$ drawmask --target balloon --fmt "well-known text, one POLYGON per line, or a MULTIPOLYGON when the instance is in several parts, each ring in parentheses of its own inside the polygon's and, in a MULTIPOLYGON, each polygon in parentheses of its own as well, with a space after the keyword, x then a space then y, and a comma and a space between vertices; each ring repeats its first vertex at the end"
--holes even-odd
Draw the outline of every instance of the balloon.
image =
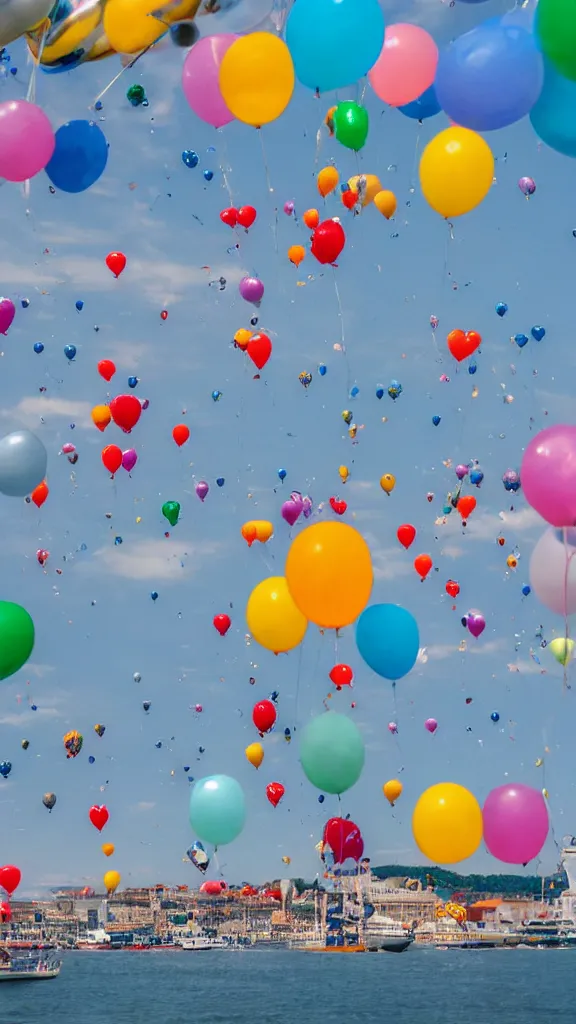
POLYGON ((298 646, 302 641, 307 629, 307 620, 295 603, 284 577, 270 577, 259 583, 253 590, 249 597, 246 609, 246 618, 249 631, 257 643, 276 654, 287 652, 298 646))
POLYGON ((8 330, 12 323, 15 315, 15 306, 11 299, 3 297, 0 300, 0 333, 6 335, 8 330))
POLYGON ((327 166, 318 173, 317 180, 317 186, 319 194, 324 198, 332 192, 337 187, 339 180, 338 170, 332 166, 327 166))
POLYGON ((482 343, 482 339, 479 333, 475 331, 464 331, 457 329, 450 332, 447 337, 447 343, 449 351, 459 363, 474 353, 482 343))
POLYGON ((303 220, 305 224, 310 230, 314 230, 318 225, 320 221, 319 218, 319 212, 315 209, 308 209, 303 215, 303 220))
POLYGON ((557 637, 548 643, 548 648, 556 660, 565 667, 572 659, 576 645, 575 641, 569 638, 561 637, 557 637))
POLYGON ((264 749, 260 743, 253 743, 245 748, 245 755, 250 764, 257 769, 261 766, 264 758, 264 749))
POLYGON ((239 291, 242 298, 246 301, 258 305, 262 299, 264 294, 264 285, 258 278, 247 276, 242 278, 239 284, 239 291))
POLYGON ((266 791, 267 798, 274 808, 276 807, 284 795, 285 791, 285 787, 280 783, 274 782, 267 785, 266 791))
POLYGON ((352 686, 353 680, 353 673, 351 667, 342 663, 334 666, 331 670, 329 674, 330 679, 340 691, 343 685, 352 686))
POLYGON ((412 119, 422 121, 436 115, 441 111, 441 107, 438 101, 434 85, 431 85, 422 95, 412 102, 404 105, 400 105, 398 109, 402 114, 412 119))
MULTIPOLYGON (((359 201, 364 208, 375 200, 376 196, 382 191, 382 186, 380 180, 376 175, 370 174, 353 175, 348 181, 349 190, 357 194, 359 201)), ((347 195, 346 191, 342 196, 347 195)))
POLYGON ((445 218, 451 218, 465 214, 480 204, 490 190, 494 174, 494 159, 489 147, 483 138, 466 128, 453 126, 439 133, 428 143, 421 157, 419 171, 422 190, 429 205, 445 218))
POLYGON ((109 813, 107 807, 104 805, 93 805, 89 811, 89 819, 93 826, 100 832, 103 830, 109 819, 109 813))
POLYGON ((393 806, 402 793, 403 789, 402 783, 398 780, 394 779, 386 782, 382 787, 384 795, 390 804, 392 806, 393 806))
POLYGON ((80 193, 91 187, 102 175, 106 167, 108 156, 108 145, 105 137, 99 126, 92 121, 82 120, 73 120, 59 127, 56 132, 54 152, 45 169, 50 180, 56 188, 68 193, 80 193))
POLYGON ((231 625, 231 618, 226 614, 218 614, 213 619, 213 625, 221 637, 225 636, 231 625))
POLYGON ((539 855, 546 841, 549 829, 549 819, 545 799, 540 791, 522 784, 506 784, 491 791, 484 804, 482 813, 483 817, 484 840, 490 853, 499 860, 508 864, 520 864, 524 866, 539 855))
POLYGON ((46 34, 45 24, 39 24, 27 33, 27 44, 34 58, 46 73, 58 73, 72 70, 86 61, 97 60, 113 53, 102 26, 102 4, 97 0, 60 0, 54 3, 49 15, 49 30, 46 34))
POLYGON ((434 41, 426 31, 417 25, 404 23, 400 23, 386 27, 384 46, 378 59, 370 71, 368 77, 373 90, 380 99, 394 107, 413 102, 433 84, 438 60, 438 49, 434 41))
POLYGON ((241 533, 250 548, 256 539, 261 543, 265 543, 273 536, 273 525, 270 521, 256 520, 246 522, 241 529, 241 533))
POLYGON ((63 744, 67 753, 66 754, 67 759, 75 759, 79 754, 83 746, 83 736, 76 730, 71 730, 64 735, 63 740, 63 744))
POLYGON ((438 722, 434 718, 430 718, 425 721, 424 725, 426 730, 433 734, 435 733, 438 727, 438 722))
POLYGON ((238 220, 238 210, 232 206, 221 211, 220 216, 220 220, 225 224, 231 228, 236 227, 238 220))
POLYGON ((211 4, 204 1, 199 13, 203 16, 198 19, 197 24, 201 31, 205 26, 209 32, 235 32, 239 34, 245 34, 258 28, 269 21, 276 27, 278 23, 270 17, 274 5, 273 0, 225 0, 224 4, 220 1, 211 4), (211 17, 204 17, 207 13, 211 17))
POLYGON ((399 541, 405 549, 409 548, 413 542, 416 536, 416 528, 410 524, 402 524, 397 531, 397 537, 399 541))
POLYGON ((362 0, 362 11, 359 15, 357 0, 304 0, 293 5, 286 25, 286 40, 293 59, 297 77, 302 84, 319 93, 352 85, 367 74, 378 58, 384 42, 385 21, 378 0, 362 0))
POLYGON ((45 478, 47 466, 47 453, 43 443, 30 430, 22 429, 9 434, 0 439, 0 492, 11 497, 24 497, 33 491, 45 478))
POLYGON ((294 245, 289 248, 288 253, 288 257, 290 261, 294 266, 299 267, 301 263, 304 259, 306 254, 306 251, 304 247, 300 245, 294 245))
POLYGON ((306 777, 316 788, 326 793, 341 795, 358 781, 363 768, 365 755, 364 745, 360 731, 352 720, 343 715, 330 711, 312 719, 303 729, 300 741, 300 760, 306 777))
POLYGON ((465 495, 457 500, 456 507, 464 523, 468 519, 475 509, 477 504, 476 498, 471 495, 465 495))
POLYGON ((331 219, 325 221, 318 225, 313 234, 311 250, 316 259, 322 264, 334 264, 340 255, 344 247, 346 240, 345 234, 341 225, 338 221, 331 219))
POLYGON ((386 190, 381 190, 374 198, 374 204, 380 213, 388 219, 394 216, 397 206, 397 201, 394 193, 386 190))
POLYGON ((112 870, 105 873, 103 877, 103 882, 108 895, 111 896, 116 890, 120 884, 121 880, 121 875, 116 871, 112 870))
POLYGON ((187 855, 196 868, 202 873, 205 873, 210 863, 210 859, 207 854, 202 843, 196 840, 187 851, 187 855))
POLYGON ((107 858, 114 854, 115 850, 114 844, 110 843, 104 843, 101 847, 102 851, 107 858))
POLYGON ((251 337, 248 343, 246 351, 249 357, 260 371, 267 363, 272 352, 272 344, 270 339, 264 332, 259 332, 251 337))
POLYGON ((290 526, 294 525, 302 513, 303 509, 303 502, 301 496, 298 495, 296 499, 290 499, 283 503, 281 510, 281 514, 283 518, 290 526))
POLYGON ((100 431, 104 431, 111 421, 112 416, 108 405, 97 405, 91 411, 91 417, 94 423, 100 431))
POLYGON ((541 0, 536 10, 535 31, 545 57, 550 61, 558 75, 576 82, 576 25, 574 21, 572 5, 569 0, 541 0))
POLYGON ((353 622, 366 606, 372 589, 373 575, 369 548, 359 532, 345 523, 332 521, 315 524, 307 527, 293 540, 287 556, 285 574, 289 589, 297 606, 307 619, 324 628, 340 628, 353 622))
POLYGON ((394 489, 396 482, 395 478, 393 474, 384 474, 380 480, 380 485, 382 490, 387 494, 391 494, 394 489))
POLYGON ((566 530, 566 538, 563 530, 550 528, 540 538, 532 552, 529 571, 530 583, 538 599, 553 613, 564 617, 576 613, 576 531, 572 529, 566 530))
POLYGON ((43 110, 34 104, 23 100, 10 100, 0 103, 0 176, 12 182, 21 182, 33 177, 45 168, 52 156, 55 146, 55 137, 49 120, 43 110))
POLYGON ((369 118, 367 109, 353 101, 345 101, 338 104, 334 112, 333 119, 335 138, 344 146, 354 151, 359 151, 365 144, 369 128, 369 118))
POLYGON ((414 561, 414 568, 421 577, 422 581, 426 578, 432 568, 433 564, 431 557, 427 554, 423 554, 416 557, 414 561))
POLYGON ((475 638, 478 638, 484 631, 486 624, 484 616, 479 611, 470 611, 466 617, 466 624, 469 631, 475 638))
MULTIPOLYGON (((105 359, 98 362, 97 368, 99 373, 105 381, 109 382, 116 372, 116 367, 113 361, 108 359, 105 359)), ((109 410, 107 406, 101 406, 96 408, 109 410)))
POLYGON ((271 700, 262 700, 254 705, 252 716, 253 722, 260 733, 266 733, 272 730, 277 718, 277 713, 275 705, 271 700))
POLYGON ((18 604, 0 600, 0 679, 5 679, 17 672, 28 660, 33 650, 35 637, 34 623, 26 610, 18 604))
POLYGON ((29 29, 44 21, 53 6, 54 0, 2 0, 0 7, 0 47, 4 47, 17 39, 29 29))
POLYGON ((108 0, 104 8, 103 26, 111 47, 119 54, 135 54, 156 42, 166 31, 167 26, 194 18, 200 5, 200 0, 181 0, 171 4, 166 4, 159 9, 157 0, 108 0))
POLYGON ((199 780, 195 784, 190 796, 189 814, 191 827, 200 839, 216 847, 230 843, 240 835, 245 823, 246 813, 244 791, 235 779, 225 775, 214 775, 199 780))
POLYGON ((114 251, 108 254, 105 261, 108 268, 114 275, 117 279, 121 274, 126 266, 127 261, 126 257, 123 253, 114 251))
POLYGON ((190 430, 186 424, 179 424, 174 427, 172 433, 173 440, 174 440, 178 447, 183 446, 188 440, 190 436, 190 430))
POLYGON ((12 865, 6 865, 0 868, 0 888, 3 888, 9 896, 12 896, 14 892, 19 886, 21 879, 21 871, 16 867, 12 865))
POLYGON ((268 32, 254 32, 235 41, 222 57, 219 76, 219 82, 222 98, 233 115, 240 121, 258 127, 275 120, 283 113, 290 101, 294 87, 294 69, 290 52, 284 41, 268 32))
POLYGON ((38 509, 44 504, 49 494, 49 489, 46 481, 42 481, 31 493, 31 499, 38 509))
POLYGON ((419 633, 416 621, 409 611, 396 604, 377 604, 364 609, 356 625, 356 642, 360 655, 373 671, 385 679, 396 681, 409 673, 416 662, 419 648, 419 633))
POLYGON ((437 864, 451 864, 460 862, 475 853, 482 841, 482 811, 475 797, 465 787, 452 783, 439 783, 428 788, 419 798, 414 810, 412 820, 412 828, 416 844, 425 857, 437 864))
POLYGON ((349 859, 359 861, 364 851, 364 842, 359 827, 350 820, 337 817, 329 820, 324 827, 323 836, 323 843, 328 846, 332 852, 335 864, 339 864, 349 859))
POLYGON ((459 125, 477 131, 493 130, 512 124, 527 115, 541 94, 544 73, 542 57, 531 33, 520 27, 503 24, 499 18, 491 18, 459 37, 441 52, 434 85, 439 103, 450 119, 459 125))
POLYGON ((576 526, 576 490, 573 485, 576 468, 576 426, 559 425, 544 429, 531 440, 524 453, 520 474, 525 495, 530 505, 550 524, 557 527, 567 527, 576 526))
POLYGON ((109 406, 112 418, 117 425, 121 427, 124 432, 129 433, 133 427, 137 424, 142 412, 142 406, 139 400, 135 396, 129 395, 121 395, 112 399, 109 406))
POLYGON ((235 117, 228 108, 222 96, 219 81, 221 63, 226 51, 240 38, 232 33, 208 36, 199 40, 187 54, 183 67, 182 84, 185 97, 190 107, 202 120, 216 128, 220 128, 232 121, 235 117))
POLYGON ((239 208, 237 215, 238 224, 243 227, 247 231, 255 222, 257 215, 256 209, 253 206, 247 205, 239 208))
POLYGON ((460 592, 460 587, 458 583, 453 580, 449 580, 446 584, 445 588, 448 595, 455 599, 460 592))
MULTIPOLYGON (((544 85, 541 93, 530 113, 530 119, 535 132, 544 143, 554 150, 572 158, 576 157, 576 81, 562 77, 550 62, 545 61, 544 85)), ((531 194, 523 188, 524 194, 531 194)), ((531 181, 531 179, 521 179, 521 181, 531 181)), ((533 183, 532 193, 536 189, 533 183)))
POLYGON ((104 447, 101 454, 102 461, 105 467, 112 476, 118 471, 122 464, 122 450, 117 446, 112 444, 104 447))
POLYGON ((135 466, 138 458, 137 453, 134 449, 128 449, 122 453, 122 466, 126 471, 130 473, 135 466))

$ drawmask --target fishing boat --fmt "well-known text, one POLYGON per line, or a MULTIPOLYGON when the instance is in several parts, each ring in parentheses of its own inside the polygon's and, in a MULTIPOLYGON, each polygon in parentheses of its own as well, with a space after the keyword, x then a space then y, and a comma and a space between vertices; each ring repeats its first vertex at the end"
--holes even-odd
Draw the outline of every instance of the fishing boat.
POLYGON ((52 979, 58 976, 61 970, 62 962, 48 956, 30 954, 24 955, 14 953, 4 947, 0 947, 0 982, 9 981, 28 981, 52 979))
POLYGON ((368 951, 403 952, 413 943, 414 937, 411 931, 393 919, 374 912, 366 918, 364 941, 368 951))

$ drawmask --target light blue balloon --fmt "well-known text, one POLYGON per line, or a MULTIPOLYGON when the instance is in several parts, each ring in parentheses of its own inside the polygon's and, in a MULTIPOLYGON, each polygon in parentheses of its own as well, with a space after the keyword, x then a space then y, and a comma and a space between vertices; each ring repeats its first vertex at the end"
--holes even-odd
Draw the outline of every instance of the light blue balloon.
POLYGON ((539 138, 547 145, 558 152, 570 157, 576 157, 576 82, 563 78, 554 68, 550 62, 546 61, 544 85, 542 92, 530 115, 531 124, 539 138))
POLYGON ((24 497, 31 493, 45 478, 47 466, 47 451, 42 441, 26 428, 9 434, 0 439, 0 492, 11 497, 24 497))
POLYGON ((424 120, 436 115, 441 111, 441 107, 438 101, 434 85, 432 85, 414 101, 397 108, 400 112, 411 119, 424 120))
POLYGON ((196 781, 190 796, 189 817, 192 828, 200 839, 216 847, 230 843, 239 836, 243 829, 246 816, 245 797, 241 786, 234 778, 224 775, 213 775, 196 781))
POLYGON ((544 78, 543 60, 531 33, 520 27, 503 24, 498 17, 487 21, 456 39, 440 54, 435 83, 438 101, 450 119, 459 125, 477 131, 495 130, 514 123, 528 114, 540 96, 544 78))
POLYGON ((365 753, 362 736, 356 724, 347 716, 330 711, 311 720, 302 732, 300 742, 300 760, 306 777, 317 788, 326 793, 341 795, 358 781, 364 765, 365 753))
POLYGON ((378 59, 384 44, 385 26, 384 16, 378 0, 296 0, 288 18, 286 32, 286 41, 294 63, 296 75, 300 82, 311 89, 323 92, 352 85, 368 73, 378 59))
POLYGON ((356 625, 356 642, 360 655, 373 671, 385 679, 396 681, 411 671, 417 659, 419 647, 419 630, 415 619, 410 612, 396 604, 379 604, 368 607, 361 615, 356 625))

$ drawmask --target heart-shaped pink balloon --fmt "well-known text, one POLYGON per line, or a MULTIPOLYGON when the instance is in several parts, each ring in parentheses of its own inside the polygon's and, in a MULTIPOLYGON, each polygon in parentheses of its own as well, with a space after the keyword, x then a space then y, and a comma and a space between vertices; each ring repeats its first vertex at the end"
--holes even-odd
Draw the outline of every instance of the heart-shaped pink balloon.
POLYGON ((136 451, 133 449, 128 449, 122 453, 122 466, 128 473, 132 470, 136 464, 138 457, 136 451))
POLYGON ((483 632, 486 626, 485 617, 479 612, 473 611, 468 614, 467 619, 467 627, 470 633, 477 639, 483 632))
POLYGON ((291 499, 283 503, 281 511, 281 514, 284 519, 290 526, 294 525, 302 512, 303 504, 301 500, 298 502, 291 499))
POLYGON ((15 306, 11 299, 2 297, 0 299, 0 333, 5 335, 6 334, 14 319, 15 313, 15 306))

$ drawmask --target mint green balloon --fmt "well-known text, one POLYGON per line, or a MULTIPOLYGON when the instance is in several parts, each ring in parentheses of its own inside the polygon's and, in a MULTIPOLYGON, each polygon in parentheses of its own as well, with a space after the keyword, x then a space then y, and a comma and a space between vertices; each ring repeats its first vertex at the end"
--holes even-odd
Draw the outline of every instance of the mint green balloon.
POLYGON ((216 847, 230 843, 239 836, 243 829, 246 816, 245 797, 241 786, 234 778, 224 775, 215 775, 197 780, 190 795, 189 815, 192 828, 200 839, 216 847))
POLYGON ((12 602, 0 601, 0 680, 6 679, 18 671, 28 660, 34 647, 35 633, 33 622, 28 612, 21 606, 12 602))
POLYGON ((350 149, 357 151, 363 148, 367 138, 369 127, 369 118, 367 109, 352 101, 343 101, 338 104, 333 116, 334 133, 338 142, 350 149))
POLYGON ((330 711, 312 719, 302 732, 300 743, 300 760, 305 774, 310 782, 317 788, 329 794, 341 794, 350 788, 358 781, 363 769, 365 757, 364 743, 359 729, 351 719, 339 713, 330 711))

